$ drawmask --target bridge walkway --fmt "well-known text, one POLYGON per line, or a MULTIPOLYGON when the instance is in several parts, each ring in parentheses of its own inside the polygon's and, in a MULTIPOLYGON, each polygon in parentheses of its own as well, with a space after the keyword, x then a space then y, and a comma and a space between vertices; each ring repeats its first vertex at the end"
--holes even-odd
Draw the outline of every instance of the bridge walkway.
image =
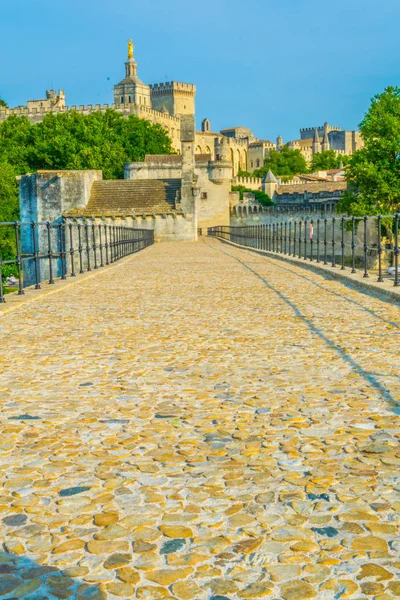
POLYGON ((159 244, 52 295, 22 304, 1 316, 0 395, 0 542, 7 554, 0 554, 0 591, 13 597, 77 598, 212 599, 282 598, 286 600, 376 597, 383 599, 400 596, 400 466, 399 366, 400 306, 358 292, 335 280, 207 238, 197 243, 159 244))

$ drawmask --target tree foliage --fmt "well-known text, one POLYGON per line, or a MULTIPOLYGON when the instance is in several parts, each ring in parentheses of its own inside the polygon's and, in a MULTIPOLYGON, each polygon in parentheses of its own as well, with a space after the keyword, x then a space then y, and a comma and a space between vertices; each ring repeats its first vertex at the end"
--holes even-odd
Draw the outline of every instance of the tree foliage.
POLYGON ((262 178, 267 173, 269 169, 277 176, 292 176, 301 173, 306 173, 308 170, 306 161, 299 149, 293 150, 285 146, 279 151, 275 150, 271 150, 268 157, 264 160, 264 166, 254 171, 253 176, 262 178))
POLYGON ((7 108, 8 106, 5 100, 1 98, 0 99, 0 108, 7 108))
POLYGON ((389 87, 373 98, 369 109, 360 125, 360 129, 364 142, 364 147, 353 154, 346 170, 346 178, 348 182, 348 190, 343 196, 337 208, 354 216, 381 214, 392 214, 400 209, 400 87, 389 87))
MULTIPOLYGON (((17 220, 19 212, 18 197, 18 187, 16 177, 16 173, 13 167, 9 163, 0 162, 0 222, 11 222, 17 220)), ((0 258, 4 260, 10 259, 15 257, 15 236, 14 229, 7 226, 0 226, 0 258)), ((11 274, 14 270, 7 267, 3 267, 3 276, 11 274)))
POLYGON ((123 177, 123 163, 129 161, 142 161, 146 154, 168 154, 172 152, 171 140, 161 125, 151 123, 132 115, 125 119, 121 114, 109 109, 103 113, 98 111, 86 116, 74 111, 57 115, 51 114, 46 115, 42 122, 33 125, 24 117, 11 116, 0 125, 0 161, 10 163, 19 174, 40 169, 101 169, 105 179, 118 178, 123 177))
POLYGON ((310 172, 329 170, 334 169, 338 169, 341 163, 344 165, 349 162, 350 157, 346 155, 338 155, 333 150, 329 150, 314 154, 310 168, 310 172))
POLYGON ((249 189, 242 185, 236 185, 231 187, 232 191, 239 191, 240 195, 240 199, 243 199, 244 192, 249 192, 254 194, 255 198, 261 205, 266 206, 274 205, 274 203, 270 197, 267 194, 260 190, 253 190, 249 189))

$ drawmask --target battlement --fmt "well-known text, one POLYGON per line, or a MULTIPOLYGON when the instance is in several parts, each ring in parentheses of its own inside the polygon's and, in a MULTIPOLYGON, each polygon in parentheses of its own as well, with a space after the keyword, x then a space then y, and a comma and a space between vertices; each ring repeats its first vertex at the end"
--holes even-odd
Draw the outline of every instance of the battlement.
MULTIPOLYGON (((319 132, 324 131, 324 125, 315 127, 302 128, 300 129, 300 133, 301 135, 305 134, 310 135, 314 135, 316 128, 319 132)), ((339 127, 328 125, 328 132, 333 131, 341 131, 343 130, 339 127)))
POLYGON ((253 177, 248 177, 238 176, 233 178, 233 185, 242 185, 247 186, 249 185, 261 187, 262 185, 262 180, 261 178, 253 177))
POLYGON ((182 82, 170 81, 172 82, 159 83, 153 84, 149 86, 152 93, 169 93, 178 91, 189 92, 195 94, 196 90, 196 85, 182 82))

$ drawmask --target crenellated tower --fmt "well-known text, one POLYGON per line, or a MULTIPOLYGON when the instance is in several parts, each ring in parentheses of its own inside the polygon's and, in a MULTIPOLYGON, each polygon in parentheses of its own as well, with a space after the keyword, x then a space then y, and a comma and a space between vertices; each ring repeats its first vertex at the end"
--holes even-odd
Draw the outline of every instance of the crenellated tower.
POLYGON ((195 115, 195 104, 196 86, 192 84, 173 81, 171 82, 154 84, 150 86, 151 92, 151 99, 153 110, 161 110, 164 106, 171 115, 177 116, 186 115, 195 115))

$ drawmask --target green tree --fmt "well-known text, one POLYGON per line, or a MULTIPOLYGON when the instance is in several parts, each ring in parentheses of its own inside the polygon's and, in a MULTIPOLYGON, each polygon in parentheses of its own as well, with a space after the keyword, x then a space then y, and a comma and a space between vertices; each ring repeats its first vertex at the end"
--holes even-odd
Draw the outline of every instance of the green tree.
MULTIPOLYGON (((16 179, 16 173, 13 167, 7 163, 0 162, 0 223, 5 222, 11 222, 17 220, 19 212, 18 199, 18 187, 16 179)), ((15 258, 15 237, 14 230, 10 227, 0 225, 0 258, 4 260, 15 258)), ((6 266, 2 269, 4 277, 15 272, 15 268, 6 266)))
POLYGON ((13 166, 17 174, 23 174, 29 171, 31 167, 32 149, 32 133, 33 127, 26 117, 21 117, 11 116, 0 124, 0 162, 6 162, 13 166))
POLYGON ((361 134, 364 141, 364 147, 353 154, 346 170, 346 178, 348 182, 348 189, 338 205, 338 209, 355 216, 381 214, 392 214, 400 209, 400 87, 389 87, 373 98, 369 109, 360 125, 361 134))
POLYGON ((314 154, 311 165, 310 170, 312 172, 320 170, 326 170, 337 169, 342 161, 342 156, 338 156, 333 150, 329 150, 314 154))
POLYGON ((232 191, 240 191, 240 199, 243 199, 244 192, 250 192, 255 195, 255 199, 259 201, 261 205, 266 206, 274 205, 274 203, 271 199, 267 194, 260 190, 253 190, 249 189, 242 185, 236 185, 231 187, 232 191))
POLYGON ((5 107, 3 108, 8 108, 8 103, 7 105, 6 101, 1 98, 0 99, 0 108, 5 107))
POLYGON ((32 127, 32 149, 29 161, 32 169, 101 169, 105 179, 123 178, 123 162, 143 160, 146 154, 168 154, 172 152, 171 140, 161 126, 132 115, 126 119, 119 113, 110 109, 103 113, 95 112, 86 116, 76 112, 69 112, 58 115, 50 114, 45 117, 42 122, 32 127))
POLYGON ((279 151, 271 150, 268 157, 264 160, 264 167, 258 169, 254 171, 253 176, 262 178, 270 170, 277 176, 292 176, 296 174, 305 173, 308 171, 306 160, 298 149, 294 150, 285 146, 279 151))

